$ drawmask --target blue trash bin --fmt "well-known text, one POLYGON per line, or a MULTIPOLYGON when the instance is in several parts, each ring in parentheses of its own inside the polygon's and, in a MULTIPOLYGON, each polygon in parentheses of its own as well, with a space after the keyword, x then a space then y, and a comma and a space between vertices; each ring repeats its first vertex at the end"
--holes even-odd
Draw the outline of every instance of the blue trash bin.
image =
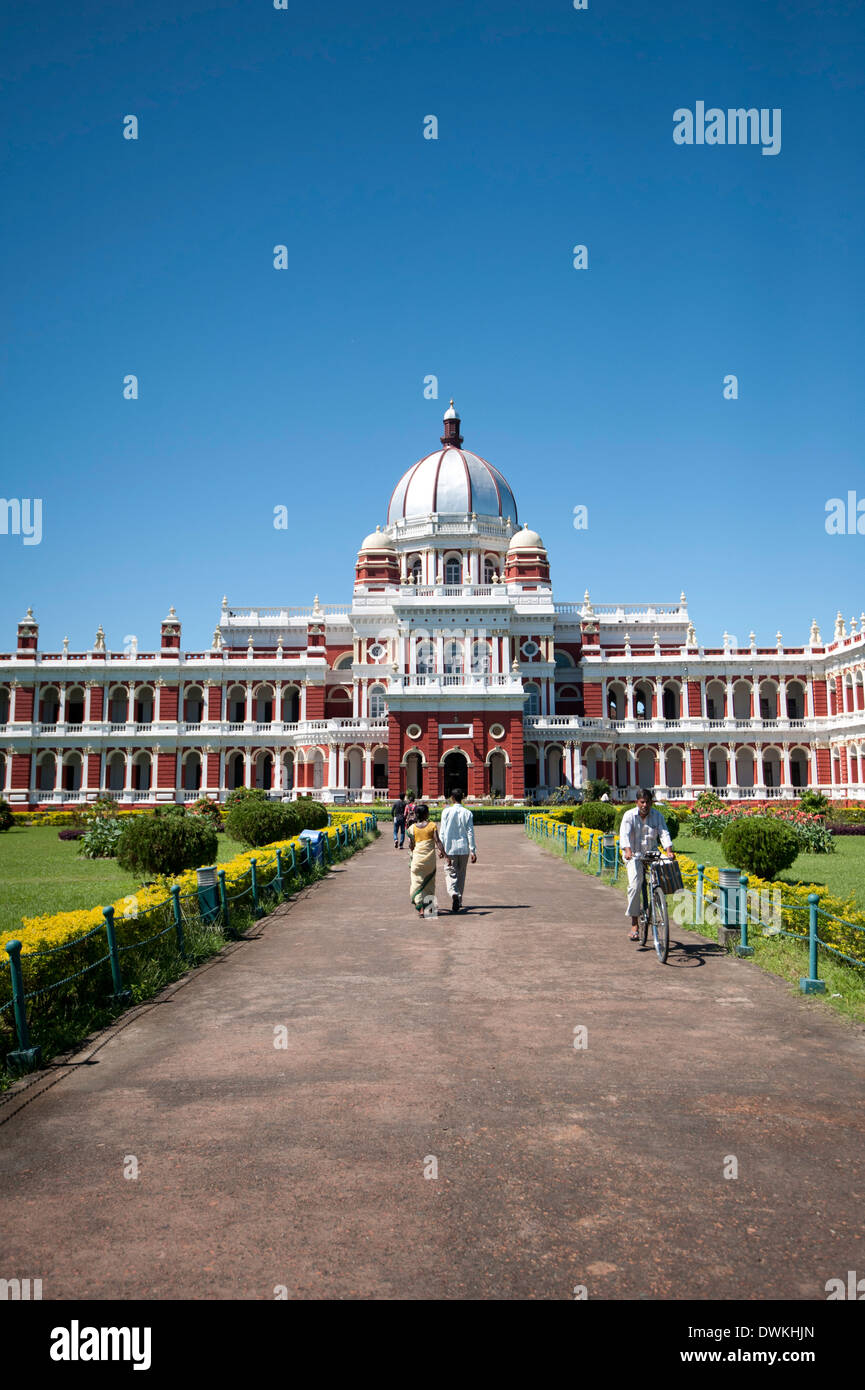
POLYGON ((324 861, 324 832, 320 830, 306 829, 300 832, 299 838, 307 842, 309 855, 320 862, 324 861))

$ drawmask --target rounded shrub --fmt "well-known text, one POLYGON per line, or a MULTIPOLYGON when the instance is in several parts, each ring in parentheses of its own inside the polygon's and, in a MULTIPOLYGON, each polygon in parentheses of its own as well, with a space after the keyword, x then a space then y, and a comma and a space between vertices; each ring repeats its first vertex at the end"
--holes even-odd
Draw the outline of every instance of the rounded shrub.
POLYGON ((215 861, 218 848, 217 832, 210 825, 198 817, 164 815, 131 819, 123 825, 117 845, 117 860, 121 868, 140 877, 171 876, 215 861))
POLYGON ((801 795, 798 809, 806 813, 820 815, 825 815, 829 808, 828 798, 822 793, 808 788, 801 795))
POLYGON ((582 803, 574 812, 572 824, 586 828, 606 832, 613 831, 615 823, 617 808, 610 803, 599 801, 590 801, 582 803))
POLYGON ((792 867, 800 848, 798 838, 788 825, 775 818, 754 816, 736 819, 725 828, 721 838, 721 848, 728 863, 768 881, 775 879, 779 873, 792 867))
POLYGON ((8 831, 14 823, 14 815, 5 799, 0 796, 0 833, 8 831))
POLYGON ((292 809, 296 810, 301 818, 300 829, 323 829, 328 823, 328 813, 326 807, 321 803, 309 798, 300 798, 290 804, 292 809))
POLYGON ((249 848, 262 846, 277 840, 289 839, 305 828, 301 814, 296 809, 297 803, 283 803, 247 798, 236 802, 228 811, 225 821, 227 834, 249 848))

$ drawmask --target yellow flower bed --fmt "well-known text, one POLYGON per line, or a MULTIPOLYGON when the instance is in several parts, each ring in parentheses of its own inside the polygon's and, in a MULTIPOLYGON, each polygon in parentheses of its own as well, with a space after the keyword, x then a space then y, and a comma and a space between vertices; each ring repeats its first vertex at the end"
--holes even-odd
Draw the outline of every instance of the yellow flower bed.
MULTIPOLYGON (((809 929, 808 896, 813 893, 817 895, 821 912, 843 920, 835 921, 822 915, 818 916, 818 935, 820 940, 858 961, 865 963, 865 915, 852 896, 845 900, 829 893, 822 884, 791 884, 765 880, 748 874, 748 891, 767 895, 767 906, 770 917, 773 910, 773 892, 780 889, 782 897, 781 916, 783 929, 807 940, 809 929)), ((686 888, 695 891, 698 876, 698 863, 689 857, 676 854, 686 888)), ((704 890, 707 898, 718 891, 718 868, 707 865, 704 870, 704 890)), ((562 839, 561 821, 551 815, 536 813, 528 818, 543 821, 549 825, 551 838, 562 839)), ((596 855, 602 832, 583 829, 580 848, 587 851, 591 842, 592 855, 596 855)), ((579 828, 567 826, 566 833, 568 848, 577 848, 579 828)))

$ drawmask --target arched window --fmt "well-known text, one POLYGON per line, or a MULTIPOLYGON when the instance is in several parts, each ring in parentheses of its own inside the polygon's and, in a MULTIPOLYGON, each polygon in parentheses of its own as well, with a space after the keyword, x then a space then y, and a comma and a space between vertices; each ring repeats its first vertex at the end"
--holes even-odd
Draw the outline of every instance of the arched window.
POLYGON ((370 718, 384 718, 387 712, 386 703, 386 694, 383 686, 374 686, 370 689, 369 700, 370 718))
POLYGON ((492 583, 497 570, 495 560, 491 556, 486 556, 484 560, 484 583, 488 585, 492 583))
POLYGON ((409 558, 407 569, 409 581, 418 584, 422 583, 422 558, 418 555, 414 555, 409 558))
POLYGON ((451 556, 445 561, 444 581, 446 585, 455 586, 461 584, 462 566, 461 558, 451 556))
POLYGON ((488 674, 491 669, 491 651, 489 642, 483 639, 479 639, 472 644, 472 671, 476 674, 488 674))
POLYGON ((149 724, 153 723, 154 707, 154 697, 152 689, 148 687, 139 687, 135 696, 135 722, 141 724, 149 724))
POLYGON ((526 715, 531 716, 537 716, 540 712, 540 692, 538 686, 531 684, 526 687, 524 702, 524 710, 526 715))
POLYGON ((423 641, 418 644, 416 656, 416 666, 418 674, 428 675, 434 673, 435 669, 435 651, 433 643, 429 641, 423 641))
POLYGON ((464 665, 464 649, 463 644, 460 640, 451 639, 444 644, 444 670, 446 675, 457 675, 463 672, 464 665))

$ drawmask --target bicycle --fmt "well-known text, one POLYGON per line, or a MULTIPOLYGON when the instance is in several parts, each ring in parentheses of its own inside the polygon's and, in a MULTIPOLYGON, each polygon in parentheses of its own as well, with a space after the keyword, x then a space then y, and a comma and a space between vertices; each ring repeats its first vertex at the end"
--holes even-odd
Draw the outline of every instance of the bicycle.
POLYGON ((660 883, 657 866, 668 857, 655 850, 634 856, 645 865, 642 886, 643 909, 639 916, 639 940, 641 948, 645 947, 650 923, 652 929, 654 948, 661 964, 666 963, 669 947, 669 920, 666 902, 666 894, 660 883))

